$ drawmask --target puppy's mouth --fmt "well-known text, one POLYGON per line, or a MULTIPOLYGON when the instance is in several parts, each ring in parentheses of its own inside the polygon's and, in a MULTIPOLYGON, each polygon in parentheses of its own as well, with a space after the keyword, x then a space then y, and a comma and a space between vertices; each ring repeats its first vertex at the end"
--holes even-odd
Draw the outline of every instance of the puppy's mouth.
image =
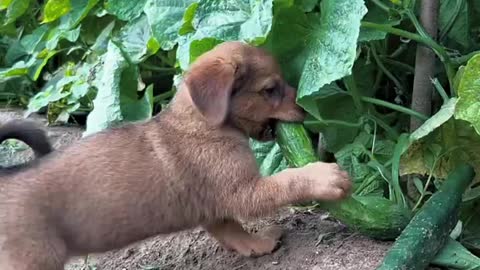
POLYGON ((260 133, 258 134, 258 138, 254 138, 260 141, 270 141, 275 139, 276 137, 276 126, 279 120, 271 118, 263 124, 260 133))

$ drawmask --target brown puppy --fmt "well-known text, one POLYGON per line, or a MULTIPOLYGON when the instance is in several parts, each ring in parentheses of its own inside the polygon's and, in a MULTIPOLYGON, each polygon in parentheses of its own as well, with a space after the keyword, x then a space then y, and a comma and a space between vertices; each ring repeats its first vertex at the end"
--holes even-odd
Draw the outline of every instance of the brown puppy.
MULTIPOLYGON (((24 120, 12 120, 3 124, 0 128, 0 143, 8 139, 16 139, 22 141, 32 148, 37 159, 46 155, 53 151, 53 149, 49 141, 45 131, 38 125, 32 121, 24 120)), ((33 161, 8 167, 4 167, 0 166, 0 175, 12 174, 21 170, 29 166, 38 161, 38 159, 33 161)))
POLYGON ((37 166, 19 173, 7 181, 0 181, 0 259, 2 270, 61 270, 68 256, 112 250, 160 234, 165 234, 202 226, 225 246, 244 255, 260 255, 272 252, 281 233, 275 228, 253 236, 244 231, 237 220, 259 217, 289 204, 309 200, 338 200, 347 196, 351 185, 347 175, 336 164, 316 163, 300 168, 288 169, 270 177, 261 177, 248 143, 248 136, 263 140, 272 139, 271 125, 277 120, 298 121, 303 119, 304 113, 295 103, 295 90, 283 80, 278 66, 270 55, 259 49, 237 42, 227 42, 202 56, 194 63, 169 107, 151 120, 102 132, 84 139, 69 148, 52 153, 37 166))

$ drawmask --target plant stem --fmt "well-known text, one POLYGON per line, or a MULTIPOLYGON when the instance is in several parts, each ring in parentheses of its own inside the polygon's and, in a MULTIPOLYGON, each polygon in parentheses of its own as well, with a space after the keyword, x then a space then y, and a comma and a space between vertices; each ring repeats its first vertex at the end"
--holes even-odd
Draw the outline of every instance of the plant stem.
POLYGON ((403 93, 405 93, 405 90, 403 86, 393 74, 387 69, 386 68, 381 61, 376 51, 376 50, 374 43, 371 47, 371 49, 372 55, 378 66, 383 72, 386 76, 390 78, 397 88, 403 93))
POLYGON ((373 121, 386 131, 389 136, 393 139, 396 140, 399 136, 398 132, 392 128, 380 118, 374 115, 368 115, 369 119, 373 121))
POLYGON ((428 117, 420 113, 405 107, 395 104, 382 100, 374 98, 368 97, 361 97, 362 101, 381 106, 397 111, 404 113, 417 118, 424 121, 428 119, 428 117))
POLYGON ((320 124, 328 126, 332 125, 349 127, 358 128, 356 127, 361 127, 363 123, 363 119, 359 119, 359 121, 355 123, 348 122, 340 120, 327 120, 321 119, 319 120, 308 120, 304 121, 304 124, 309 125, 320 124))
POLYGON ((389 33, 409 39, 413 40, 420 43, 424 44, 432 48, 438 56, 445 66, 450 83, 452 82, 455 74, 453 67, 451 65, 451 61, 448 55, 443 47, 434 41, 428 38, 423 37, 415 33, 410 32, 387 25, 380 24, 364 21, 361 22, 361 27, 383 31, 389 33))
POLYGON ((389 12, 390 8, 382 2, 378 0, 372 0, 373 3, 381 9, 387 12, 389 12))
POLYGON ((176 72, 175 68, 171 68, 159 67, 146 63, 141 63, 140 65, 142 68, 157 72, 159 72, 165 74, 175 74, 176 72))
POLYGON ((475 51, 466 55, 454 58, 451 61, 453 65, 458 66, 462 65, 467 62, 474 56, 478 54, 480 54, 480 51, 475 51))
POLYGON ((173 89, 158 95, 154 97, 154 98, 153 102, 156 103, 160 102, 168 98, 172 97, 175 93, 175 92, 173 89))
POLYGON ((414 74, 415 70, 412 66, 409 65, 402 62, 391 59, 384 56, 380 56, 380 58, 384 63, 389 65, 396 66, 399 68, 403 69, 408 72, 414 74))
POLYGON ((359 92, 355 81, 352 74, 351 76, 347 76, 343 79, 349 93, 353 99, 355 105, 358 113, 363 113, 364 110, 363 105, 361 100, 361 96, 359 92))
MULTIPOLYGON (((418 43, 417 47, 414 80, 413 85, 411 109, 428 116, 431 116, 432 105, 433 85, 430 80, 434 77, 435 61, 435 54, 431 49, 418 43)), ((439 0, 423 0, 421 3, 421 25, 411 10, 407 10, 407 14, 417 29, 421 36, 433 42, 437 34, 439 0)), ((411 118, 410 125, 410 131, 414 131, 422 125, 423 121, 416 118, 411 118)))
MULTIPOLYGON (((426 183, 422 192, 422 194, 420 194, 420 196, 417 202, 413 208, 412 207, 412 212, 415 212, 418 207, 419 207, 425 196, 425 194, 431 182, 432 177, 433 173, 433 169, 430 173, 426 183)), ((435 166, 436 160, 433 167, 434 168, 435 166)))
POLYGON ((455 74, 455 71, 451 63, 450 57, 442 46, 435 41, 437 36, 438 24, 438 18, 439 0, 422 0, 422 12, 421 16, 422 24, 419 22, 411 9, 407 10, 406 13, 410 20, 411 20, 420 36, 428 40, 430 44, 427 44, 430 48, 434 50, 444 64, 450 86, 453 90, 453 82, 455 74), (426 29, 421 25, 425 25, 426 29), (435 44, 435 47, 431 46, 435 44), (425 11, 425 15, 423 14, 425 11))
POLYGON ((449 99, 449 97, 445 90, 437 78, 435 78, 431 80, 435 88, 440 96, 442 97, 444 105, 449 99))

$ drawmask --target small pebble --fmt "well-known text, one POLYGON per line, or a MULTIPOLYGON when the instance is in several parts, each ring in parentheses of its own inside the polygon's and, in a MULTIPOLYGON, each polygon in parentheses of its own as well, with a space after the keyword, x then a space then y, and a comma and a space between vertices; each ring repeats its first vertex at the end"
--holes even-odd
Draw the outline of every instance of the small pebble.
POLYGON ((273 260, 272 265, 278 265, 280 263, 278 261, 274 261, 273 260))

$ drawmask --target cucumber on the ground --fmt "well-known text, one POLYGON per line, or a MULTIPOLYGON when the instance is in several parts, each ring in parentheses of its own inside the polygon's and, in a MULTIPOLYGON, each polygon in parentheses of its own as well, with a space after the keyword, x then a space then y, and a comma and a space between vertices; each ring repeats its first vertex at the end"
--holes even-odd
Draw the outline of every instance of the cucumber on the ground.
POLYGON ((378 240, 394 240, 408 224, 412 216, 411 212, 407 209, 383 197, 377 196, 353 196, 341 202, 334 202, 322 203, 321 207, 326 210, 334 217, 351 228, 363 234, 378 240))
POLYGON ((401 234, 387 253, 382 263, 377 270, 425 269, 434 258, 438 251, 442 249, 447 241, 450 233, 458 221, 458 209, 464 192, 474 178, 475 173, 472 167, 468 165, 458 165, 449 175, 441 187, 423 206, 413 218, 401 234))
MULTIPOLYGON (((405 209, 382 197, 364 196, 347 198, 345 201, 330 203, 322 202, 319 206, 331 213, 333 217, 339 220, 348 226, 372 238, 384 240, 392 240, 396 238, 410 221, 411 217, 409 210, 405 209)), ((314 151, 311 140, 302 124, 288 123, 279 123, 276 128, 277 141, 287 161, 291 167, 301 167, 309 163, 319 161, 314 151)))
POLYGON ((443 267, 447 267, 451 269, 464 270, 480 270, 480 258, 471 253, 470 251, 457 241, 449 237, 446 244, 440 250, 435 256, 435 257, 431 263, 435 265, 443 267))

